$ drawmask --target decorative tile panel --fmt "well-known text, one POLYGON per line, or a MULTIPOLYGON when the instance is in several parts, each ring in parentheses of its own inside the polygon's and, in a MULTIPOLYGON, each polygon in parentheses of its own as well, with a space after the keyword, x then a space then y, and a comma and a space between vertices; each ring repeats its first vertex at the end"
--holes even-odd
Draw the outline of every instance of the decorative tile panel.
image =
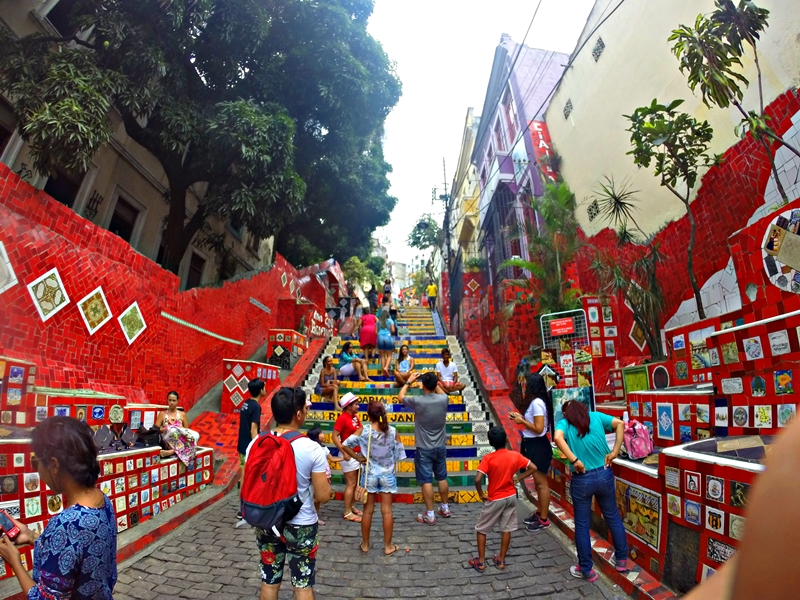
POLYGON ((43 321, 47 321, 68 305, 70 301, 60 276, 56 268, 54 268, 49 271, 32 282, 27 285, 30 294, 38 313, 43 321))
POLYGON ((112 315, 102 288, 99 286, 77 302, 79 311, 88 330, 90 335, 92 335, 111 319, 112 315))
POLYGON ((128 343, 130 345, 143 333, 147 326, 142 315, 137 302, 133 302, 117 319, 128 343))

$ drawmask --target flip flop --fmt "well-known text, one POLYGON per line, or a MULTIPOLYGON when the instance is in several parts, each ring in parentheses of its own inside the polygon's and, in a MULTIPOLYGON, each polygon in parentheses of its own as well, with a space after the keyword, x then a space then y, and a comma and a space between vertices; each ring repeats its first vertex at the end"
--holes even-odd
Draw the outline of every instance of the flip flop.
POLYGON ((494 564, 496 568, 501 569, 505 569, 505 562, 500 560, 499 559, 497 555, 494 555, 492 559, 494 564))
POLYGON ((473 568, 479 572, 485 572, 485 564, 477 559, 479 558, 470 558, 468 562, 469 566, 473 568))
POLYGON ((361 517, 351 512, 343 516, 344 520, 354 522, 361 523, 361 517))
POLYGON ((363 542, 359 544, 359 550, 360 550, 362 554, 368 554, 369 550, 369 548, 366 550, 363 549, 363 542))
POLYGON ((389 552, 384 551, 385 556, 390 556, 395 553, 401 548, 395 544, 392 545, 393 548, 394 549, 389 552))
POLYGON ((358 516, 363 516, 363 512, 355 507, 353 507, 351 511, 354 514, 358 516))

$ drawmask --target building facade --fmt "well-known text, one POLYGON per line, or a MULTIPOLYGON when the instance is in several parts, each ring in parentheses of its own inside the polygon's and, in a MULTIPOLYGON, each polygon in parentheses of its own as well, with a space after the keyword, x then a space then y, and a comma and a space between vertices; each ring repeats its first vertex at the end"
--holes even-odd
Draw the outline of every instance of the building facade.
MULTIPOLYGON (((0 161, 33 186, 42 190, 89 221, 114 233, 126 241, 138 252, 155 261, 159 260, 162 249, 164 225, 169 210, 164 198, 167 191, 167 180, 158 161, 128 136, 117 113, 111 114, 116 137, 96 154, 89 169, 84 173, 59 172, 54 178, 35 172, 29 158, 27 144, 18 133, 11 100, 0 95, 0 161)), ((213 283, 265 266, 272 257, 272 240, 260 240, 239 223, 210 217, 193 240, 182 260, 179 273, 183 290, 213 283)), ((0 23, 18 37, 39 33, 61 36, 71 34, 69 15, 76 0, 10 0, 0 5, 0 23)), ((187 219, 193 213, 204 190, 196 188, 189 193, 187 219)))

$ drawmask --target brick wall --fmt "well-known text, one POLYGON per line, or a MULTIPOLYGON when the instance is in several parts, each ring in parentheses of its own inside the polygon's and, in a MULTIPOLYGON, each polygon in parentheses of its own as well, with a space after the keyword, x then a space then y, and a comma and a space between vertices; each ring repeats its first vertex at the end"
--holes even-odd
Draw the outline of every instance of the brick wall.
MULTIPOLYGON (((278 298, 293 299, 300 295, 324 301, 325 293, 316 277, 299 278, 296 270, 279 255, 271 269, 213 288, 204 288, 181 292, 179 278, 137 252, 120 238, 96 226, 17 177, 4 165, 0 165, 0 241, 4 246, 18 282, 0 294, 0 354, 27 359, 40 365, 35 384, 63 388, 89 387, 103 391, 117 391, 132 400, 162 400, 167 389, 179 389, 183 406, 187 409, 218 380, 222 358, 247 358, 266 341, 267 330, 278 323, 278 298), (42 321, 26 286, 55 267, 71 302, 46 321, 42 321), (90 336, 76 302, 101 285, 113 318, 90 336), (116 318, 136 301, 147 328, 129 345, 116 318), (221 340, 163 317, 162 311, 200 328, 241 343, 221 340)), ((292 316, 297 319, 309 309, 308 304, 292 316)))

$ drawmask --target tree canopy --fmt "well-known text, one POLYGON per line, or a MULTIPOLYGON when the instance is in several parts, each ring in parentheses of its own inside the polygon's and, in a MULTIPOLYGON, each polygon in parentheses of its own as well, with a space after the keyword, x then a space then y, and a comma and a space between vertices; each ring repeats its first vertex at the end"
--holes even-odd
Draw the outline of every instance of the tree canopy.
POLYGON ((423 250, 440 245, 443 241, 443 232, 437 221, 429 214, 424 214, 412 229, 407 238, 407 244, 411 247, 423 250))
POLYGON ((95 152, 112 138, 111 107, 118 109, 128 135, 158 159, 168 179, 170 209, 165 235, 164 267, 176 271, 189 244, 211 214, 238 219, 259 236, 277 235, 277 249, 296 262, 312 262, 359 242, 387 220, 396 200, 387 195, 389 165, 385 163, 379 143, 385 118, 400 97, 400 84, 383 49, 365 30, 374 2, 368 0, 77 0, 71 18, 76 30, 89 35, 66 33, 60 38, 38 34, 17 40, 5 32, 0 39, 0 86, 14 99, 20 132, 29 142, 35 168, 49 174, 60 168, 84 171, 95 152), (187 191, 202 190, 199 209, 187 220, 187 191))

